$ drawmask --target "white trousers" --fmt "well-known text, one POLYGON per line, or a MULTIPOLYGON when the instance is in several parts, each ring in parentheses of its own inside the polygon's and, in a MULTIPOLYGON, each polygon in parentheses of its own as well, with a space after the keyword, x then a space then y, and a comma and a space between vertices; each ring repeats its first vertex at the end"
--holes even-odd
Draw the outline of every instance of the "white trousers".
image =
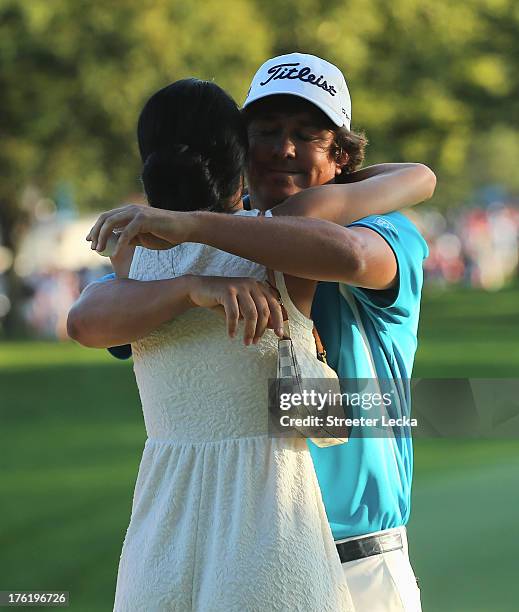
MULTIPOLYGON (((409 560, 407 538, 405 526, 399 528, 377 532, 370 535, 400 532, 402 537, 403 549, 388 552, 357 560, 346 562, 342 564, 353 601, 355 612, 421 612, 420 591, 417 585, 415 576, 409 560)), ((365 536, 360 536, 335 541, 338 543, 358 539, 365 536)))

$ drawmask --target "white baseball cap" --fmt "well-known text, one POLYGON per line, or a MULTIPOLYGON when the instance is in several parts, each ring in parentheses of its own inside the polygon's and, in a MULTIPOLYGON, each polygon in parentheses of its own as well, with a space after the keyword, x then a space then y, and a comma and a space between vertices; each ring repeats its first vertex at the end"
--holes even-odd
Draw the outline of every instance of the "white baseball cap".
POLYGON ((344 126, 349 129, 351 125, 351 99, 345 79, 341 71, 333 64, 314 55, 298 53, 292 53, 275 57, 268 60, 259 68, 253 79, 244 104, 243 108, 260 99, 269 96, 279 94, 286 94, 300 97, 314 104, 322 111, 339 127, 344 126))

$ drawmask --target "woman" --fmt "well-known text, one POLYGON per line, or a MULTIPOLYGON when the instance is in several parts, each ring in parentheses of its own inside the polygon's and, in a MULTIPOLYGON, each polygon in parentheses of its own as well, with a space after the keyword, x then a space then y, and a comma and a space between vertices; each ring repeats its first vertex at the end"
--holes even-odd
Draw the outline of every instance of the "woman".
MULTIPOLYGON (((136 249, 120 249, 116 263, 118 274, 142 281, 186 277, 185 292, 173 319, 132 344, 135 370, 148 434, 136 483, 131 516, 120 559, 114 610, 168 610, 339 611, 353 609, 327 519, 308 448, 304 439, 268 437, 266 393, 268 379, 276 376, 277 338, 271 328, 281 327, 280 311, 264 266, 204 245, 186 242, 174 247, 156 235, 140 233, 136 249), (256 333, 257 345, 248 348, 231 340, 215 308, 223 302, 215 298, 215 288, 231 283, 239 287, 235 304, 244 315, 244 304, 269 307, 270 317, 256 333)), ((248 143, 236 104, 215 84, 189 79, 175 83, 157 93, 146 103, 139 120, 139 147, 144 164, 143 183, 150 205, 184 211, 208 207, 228 214, 255 215, 260 211, 241 208, 242 178, 248 143)), ((275 281, 288 313, 296 353, 316 354, 311 321, 291 299, 281 274, 275 281)), ((94 241, 105 239, 108 230, 128 224, 125 208, 104 216, 91 235, 94 241)), ((351 220, 375 212, 384 212, 363 199, 351 220)), ((228 319, 232 304, 223 303, 228 319)))

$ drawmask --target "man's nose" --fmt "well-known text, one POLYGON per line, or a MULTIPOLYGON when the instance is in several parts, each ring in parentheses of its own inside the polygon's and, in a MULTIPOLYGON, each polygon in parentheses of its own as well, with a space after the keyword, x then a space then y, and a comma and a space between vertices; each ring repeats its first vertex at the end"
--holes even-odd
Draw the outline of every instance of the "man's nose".
POLYGON ((296 151, 295 143, 292 138, 288 134, 284 134, 279 137, 274 144, 273 151, 276 156, 280 158, 295 157, 296 151))

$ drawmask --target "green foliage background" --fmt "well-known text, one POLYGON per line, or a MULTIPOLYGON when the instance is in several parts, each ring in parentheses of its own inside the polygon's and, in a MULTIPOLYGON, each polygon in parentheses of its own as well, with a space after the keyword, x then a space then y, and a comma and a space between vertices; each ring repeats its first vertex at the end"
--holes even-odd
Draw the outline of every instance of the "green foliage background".
POLYGON ((512 193, 519 192, 519 174, 514 170, 519 151, 519 5, 512 0, 468 0, 460 4, 447 0, 375 0, 371 2, 360 0, 243 0, 191 2, 176 0, 119 0, 113 4, 95 0, 0 0, 0 133, 1 137, 0 160, 4 179, 0 184, 0 222, 9 230, 20 215, 19 199, 22 188, 31 183, 50 194, 59 182, 68 181, 82 210, 108 207, 139 187, 137 179, 140 169, 135 140, 135 123, 142 104, 153 91, 176 79, 192 75, 216 81, 242 102, 255 69, 271 55, 297 50, 318 54, 339 65, 347 77, 353 101, 353 128, 365 130, 371 142, 368 161, 421 161, 431 166, 439 176, 436 204, 446 206, 464 202, 479 185, 500 182, 512 193))

